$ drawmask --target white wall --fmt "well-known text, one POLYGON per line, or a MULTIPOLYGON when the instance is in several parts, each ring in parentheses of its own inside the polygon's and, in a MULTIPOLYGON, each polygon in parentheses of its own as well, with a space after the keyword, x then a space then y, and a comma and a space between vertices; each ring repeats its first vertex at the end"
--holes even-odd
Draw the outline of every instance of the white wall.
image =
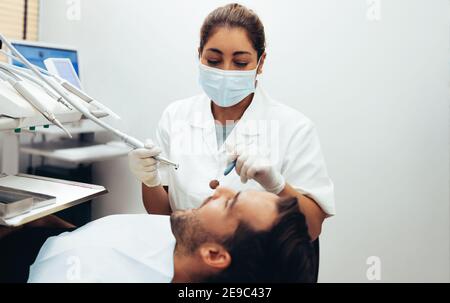
MULTIPOLYGON (((286 1, 256 1, 241 1, 258 12, 265 25, 268 42, 264 84, 272 96, 302 111, 314 121, 318 128, 329 171, 335 183, 338 215, 326 222, 321 239, 321 263, 320 282, 366 282, 366 259, 370 256, 381 257, 383 282, 449 281, 449 75, 449 2, 445 0, 381 0, 381 20, 374 22, 367 19, 368 2, 360 0, 286 1)), ((210 10, 228 1, 124 1, 89 0, 81 2, 81 21, 71 21, 66 19, 67 3, 59 0, 42 0, 40 38, 45 41, 75 45, 80 48, 82 79, 87 91, 114 109, 123 119, 119 126, 138 138, 152 137, 159 115, 169 102, 198 93, 196 53, 200 24, 210 10)), ((95 204, 95 216, 127 212, 142 212, 140 188, 127 169, 127 162, 125 158, 98 165, 98 182, 107 186, 111 193, 95 204)))

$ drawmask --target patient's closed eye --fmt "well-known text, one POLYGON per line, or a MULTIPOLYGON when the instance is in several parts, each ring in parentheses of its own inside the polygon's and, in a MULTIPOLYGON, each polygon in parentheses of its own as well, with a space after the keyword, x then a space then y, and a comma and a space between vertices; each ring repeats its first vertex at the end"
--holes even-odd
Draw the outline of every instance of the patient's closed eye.
POLYGON ((201 204, 200 208, 209 203, 213 198, 213 196, 209 196, 208 198, 204 200, 205 201, 201 204))
POLYGON ((239 196, 241 192, 239 192, 231 199, 227 200, 225 204, 225 208, 227 208, 231 209, 236 203, 239 196))

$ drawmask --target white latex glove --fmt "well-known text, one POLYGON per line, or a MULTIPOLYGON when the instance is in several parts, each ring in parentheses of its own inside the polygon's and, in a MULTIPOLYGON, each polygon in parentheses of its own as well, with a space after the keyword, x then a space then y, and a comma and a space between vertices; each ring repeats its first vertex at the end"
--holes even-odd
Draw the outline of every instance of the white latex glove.
POLYGON ((267 156, 260 152, 256 148, 249 146, 236 146, 232 152, 228 152, 228 164, 235 160, 236 160, 236 165, 235 170, 240 177, 242 183, 246 183, 248 180, 252 179, 259 183, 266 191, 277 194, 281 192, 284 188, 286 183, 284 177, 274 167, 267 156))
POLYGON ((161 154, 161 149, 154 144, 151 140, 147 139, 144 146, 146 148, 141 148, 133 150, 128 154, 129 164, 130 169, 133 174, 144 184, 149 187, 155 187, 161 185, 161 181, 158 169, 158 161, 152 157, 161 154))

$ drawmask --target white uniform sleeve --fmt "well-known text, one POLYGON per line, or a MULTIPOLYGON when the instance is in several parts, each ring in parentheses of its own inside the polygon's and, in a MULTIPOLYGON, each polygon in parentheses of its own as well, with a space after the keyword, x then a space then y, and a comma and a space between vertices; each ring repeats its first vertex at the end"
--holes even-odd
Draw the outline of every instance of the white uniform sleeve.
POLYGON ((319 139, 313 123, 308 120, 308 124, 294 133, 288 146, 281 171, 287 183, 297 190, 310 197, 321 207, 323 211, 329 215, 335 215, 334 187, 332 181, 328 175, 324 159, 321 150, 319 139))
MULTIPOLYGON (((169 154, 170 138, 169 134, 170 132, 170 125, 169 114, 167 108, 163 113, 158 124, 156 131, 156 143, 162 150, 162 156, 167 157, 165 158, 170 158, 169 154)), ((168 175, 169 173, 168 169, 169 169, 167 165, 160 165, 159 169, 160 173, 161 181, 162 185, 167 186, 169 181, 168 175)))

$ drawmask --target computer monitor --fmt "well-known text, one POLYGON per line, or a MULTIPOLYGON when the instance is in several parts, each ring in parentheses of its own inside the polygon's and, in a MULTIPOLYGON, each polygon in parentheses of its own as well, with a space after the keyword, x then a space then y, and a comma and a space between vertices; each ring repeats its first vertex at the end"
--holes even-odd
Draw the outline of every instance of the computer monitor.
POLYGON ((70 59, 66 58, 48 58, 43 61, 48 71, 53 74, 58 76, 67 81, 79 89, 82 89, 81 83, 73 66, 70 59))
MULTIPOLYGON (((79 66, 78 51, 74 48, 44 43, 39 42, 19 41, 12 41, 12 45, 31 63, 40 67, 46 69, 44 62, 45 59, 50 58, 66 58, 70 59, 77 75, 79 78, 79 66)), ((12 64, 17 66, 24 67, 22 63, 12 60, 12 64)))

